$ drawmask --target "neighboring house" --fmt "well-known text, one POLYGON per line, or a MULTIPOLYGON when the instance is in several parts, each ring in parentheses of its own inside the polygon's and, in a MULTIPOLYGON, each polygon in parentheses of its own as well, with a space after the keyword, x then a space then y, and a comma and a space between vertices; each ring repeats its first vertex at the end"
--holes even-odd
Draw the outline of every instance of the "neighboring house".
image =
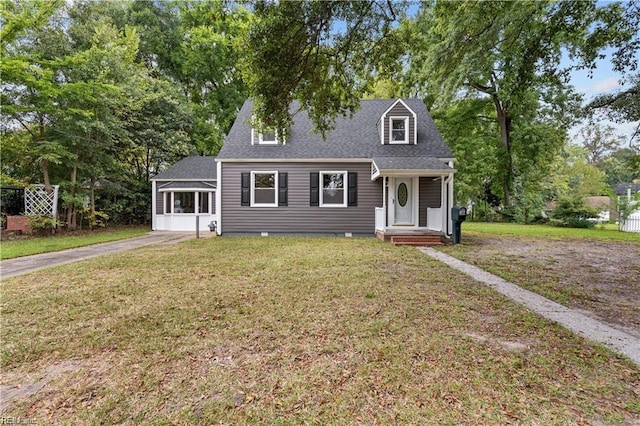
MULTIPOLYGON (((323 141, 320 135, 312 132, 312 124, 305 112, 297 112, 287 140, 272 132, 259 133, 251 127, 252 101, 245 102, 217 157, 218 189, 216 193, 218 234, 274 234, 307 233, 339 235, 369 235, 389 239, 390 235, 419 235, 428 234, 447 235, 451 233, 450 211, 453 198, 454 157, 435 125, 423 101, 415 99, 393 100, 363 100, 360 109, 350 118, 338 117, 333 131, 323 141)), ((293 104, 292 111, 296 111, 298 106, 293 104)))
POLYGON ((625 196, 629 194, 629 193, 632 195, 640 192, 640 182, 632 182, 628 183, 623 183, 616 185, 615 190, 616 195, 621 196, 625 196))
MULTIPOLYGON (((624 232, 640 232, 640 204, 636 203, 636 210, 632 211, 623 223, 620 223, 620 230, 624 232)), ((636 194, 640 193, 640 184, 637 180, 633 182, 620 184, 615 187, 615 191, 618 196, 618 201, 619 203, 621 198, 626 198, 630 200, 636 194)))
MULTIPOLYGON (((585 202, 587 206, 591 207, 598 210, 598 217, 591 219, 596 222, 610 222, 612 215, 612 201, 610 197, 606 196, 591 196, 585 198, 585 202)), ((613 210, 614 215, 615 217, 615 210, 613 210)))
POLYGON ((184 231, 195 231, 197 219, 201 230, 208 230, 207 225, 216 219, 216 210, 215 197, 217 177, 216 159, 214 157, 190 156, 181 160, 170 168, 151 179, 152 185, 152 230, 184 231))

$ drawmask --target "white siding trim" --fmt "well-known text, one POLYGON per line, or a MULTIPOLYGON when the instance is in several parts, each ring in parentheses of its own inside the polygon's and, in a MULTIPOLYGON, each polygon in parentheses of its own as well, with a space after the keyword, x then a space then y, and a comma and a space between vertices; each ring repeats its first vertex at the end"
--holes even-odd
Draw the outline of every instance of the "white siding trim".
MULTIPOLYGON (((152 180, 152 230, 157 230, 157 206, 156 187, 156 182, 152 180)), ((163 208, 164 210, 164 205, 163 208)))
POLYGON ((222 234, 222 191, 223 190, 222 185, 222 168, 223 166, 221 161, 217 161, 217 186, 215 202, 216 204, 216 209, 217 225, 216 232, 218 236, 222 234))

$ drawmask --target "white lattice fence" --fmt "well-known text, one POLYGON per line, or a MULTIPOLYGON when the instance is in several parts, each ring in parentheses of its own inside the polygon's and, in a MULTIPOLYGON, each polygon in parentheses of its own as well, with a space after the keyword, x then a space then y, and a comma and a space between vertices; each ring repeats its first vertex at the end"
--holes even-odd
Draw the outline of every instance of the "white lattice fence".
POLYGON ((36 215, 56 217, 59 185, 54 185, 52 193, 48 193, 45 189, 44 185, 33 185, 30 187, 25 188, 25 215, 36 215))

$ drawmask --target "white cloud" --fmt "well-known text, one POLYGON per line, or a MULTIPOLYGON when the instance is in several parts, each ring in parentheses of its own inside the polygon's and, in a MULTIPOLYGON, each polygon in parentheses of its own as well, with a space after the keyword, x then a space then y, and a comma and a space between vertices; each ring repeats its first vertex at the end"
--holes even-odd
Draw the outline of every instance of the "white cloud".
POLYGON ((614 90, 618 89, 622 87, 616 77, 611 77, 603 80, 595 81, 591 85, 584 87, 580 89, 581 92, 587 94, 597 94, 610 92, 614 90))

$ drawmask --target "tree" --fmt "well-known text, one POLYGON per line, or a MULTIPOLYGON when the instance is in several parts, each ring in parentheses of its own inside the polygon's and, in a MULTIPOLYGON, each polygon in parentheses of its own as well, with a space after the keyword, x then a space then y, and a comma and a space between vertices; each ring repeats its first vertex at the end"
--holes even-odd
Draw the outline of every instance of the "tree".
POLYGON ((598 96, 589 103, 585 108, 585 112, 586 116, 592 119, 595 117, 603 117, 618 123, 631 122, 638 122, 634 131, 629 140, 630 146, 640 138, 640 74, 637 74, 630 78, 631 87, 611 93, 598 96))
POLYGON ((631 182, 636 179, 640 179, 640 149, 636 148, 620 148, 606 157, 598 164, 598 168, 605 173, 608 185, 614 189, 618 184, 631 182))
POLYGON ((624 137, 616 134, 614 128, 610 125, 605 126, 594 123, 590 123, 579 130, 579 135, 582 146, 585 148, 587 154, 586 158, 587 162, 593 165, 597 165, 609 154, 619 149, 624 141, 624 137))
POLYGON ((230 128, 237 112, 246 98, 247 90, 236 65, 244 51, 240 47, 240 40, 247 32, 252 18, 247 10, 237 5, 227 9, 225 2, 182 1, 178 2, 153 2, 136 0, 131 3, 127 11, 127 22, 139 29, 141 39, 139 56, 154 77, 166 79, 176 84, 184 96, 195 119, 189 134, 196 153, 214 155, 220 150, 224 136, 230 128))
MULTIPOLYGON (((512 203, 512 191, 517 172, 514 151, 525 147, 525 140, 514 138, 514 127, 523 123, 519 118, 532 112, 532 105, 538 117, 542 111, 556 121, 559 129, 567 129, 579 100, 567 85, 568 71, 558 66, 564 51, 579 61, 579 65, 585 67, 591 66, 600 49, 609 44, 621 45, 632 36, 627 29, 608 24, 623 19, 624 8, 617 4, 609 4, 598 8, 595 2, 520 2, 438 2, 424 6, 415 20, 408 21, 404 28, 413 36, 411 59, 412 86, 436 94, 440 102, 448 102, 460 96, 487 96, 493 104, 501 143, 501 154, 498 159, 502 173, 503 202, 509 207, 512 203)), ((536 151, 542 153, 561 147, 557 145, 536 151)), ((537 162, 534 156, 528 162, 537 162)))
POLYGON ((403 4, 389 1, 306 1, 260 1, 254 6, 255 20, 240 48, 244 54, 240 62, 243 77, 255 102, 254 111, 259 123, 286 133, 292 120, 289 106, 294 99, 300 100, 300 109, 307 110, 316 130, 324 136, 331 129, 336 116, 352 114, 359 105, 359 101, 368 91, 376 75, 382 76, 400 65, 398 61, 405 52, 404 46, 393 28, 404 8, 403 4))
POLYGON ((612 192, 606 181, 606 175, 593 164, 588 161, 589 154, 582 146, 574 145, 569 145, 562 150, 555 160, 553 170, 545 180, 545 195, 550 200, 556 201, 572 197, 579 199, 584 199, 584 197, 606 195, 612 192))

